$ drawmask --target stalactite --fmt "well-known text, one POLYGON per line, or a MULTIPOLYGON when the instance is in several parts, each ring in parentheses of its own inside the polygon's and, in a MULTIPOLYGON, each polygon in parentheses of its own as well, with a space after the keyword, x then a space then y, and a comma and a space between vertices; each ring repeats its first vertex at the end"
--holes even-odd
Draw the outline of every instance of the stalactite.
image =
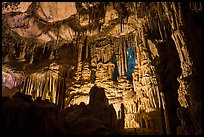
POLYGON ((58 78, 55 82, 55 92, 56 90, 55 95, 55 103, 57 103, 57 95, 58 91, 57 93, 58 82, 58 78))
POLYGON ((23 93, 26 93, 26 86, 28 82, 26 81, 28 81, 28 77, 27 76, 23 84, 23 91, 22 89, 23 93))
POLYGON ((58 80, 54 80, 53 82, 53 86, 54 94, 53 102, 56 103, 56 99, 57 91, 56 86, 57 88, 56 81, 58 80))
POLYGON ((142 57, 146 58, 144 59, 149 58, 149 54, 147 49, 148 48, 147 43, 146 36, 145 35, 147 34, 145 34, 143 26, 142 25, 141 32, 141 37, 143 46, 145 50, 147 50, 145 53, 144 51, 144 56, 142 57))
POLYGON ((161 39, 164 40, 163 35, 161 30, 161 26, 159 22, 158 25, 158 26, 160 34, 161 39))
POLYGON ((46 85, 45 87, 46 83, 45 81, 45 84, 43 86, 44 88, 42 90, 42 98, 43 100, 48 99, 50 100, 49 96, 47 95, 49 95, 49 91, 47 89, 46 87, 45 89, 46 85))
POLYGON ((176 30, 176 25, 175 27, 174 19, 172 15, 172 13, 169 8, 168 2, 162 2, 161 5, 162 3, 162 8, 163 8, 165 12, 169 22, 170 25, 171 23, 171 28, 172 30, 176 30))
MULTIPOLYGON (((52 102, 55 103, 56 103, 56 99, 55 101, 56 95, 56 90, 54 89, 55 85, 55 77, 56 76, 52 77, 52 102)), ((61 79, 59 77, 58 75, 58 79, 61 79)))
POLYGON ((124 64, 123 50, 123 38, 120 38, 121 42, 119 43, 120 45, 120 55, 121 69, 121 76, 124 76, 125 75, 124 64))
POLYGON ((39 91, 41 83, 40 81, 36 83, 38 84, 37 85, 36 96, 37 98, 39 95, 39 91))
POLYGON ((126 50, 127 52, 126 47, 126 39, 124 37, 123 44, 123 49, 124 63, 124 67, 125 71, 124 69, 125 72, 124 73, 128 71, 127 64, 127 54, 126 50))
POLYGON ((32 80, 31 79, 31 84, 29 92, 29 95, 32 95, 33 87, 34 85, 32 80))
POLYGON ((46 46, 43 46, 43 54, 45 54, 45 52, 46 46))
MULTIPOLYGON (((49 93, 50 91, 52 96, 53 93, 52 90, 52 77, 49 76, 49 93)), ((51 95, 51 101, 54 101, 52 99, 53 95, 52 97, 51 95)))
POLYGON ((167 36, 167 32, 165 24, 164 26, 163 24, 164 35, 165 39, 169 38, 167 36))
POLYGON ((129 35, 128 33, 127 42, 127 48, 131 46, 133 46, 132 43, 132 33, 130 33, 129 35))
POLYGON ((88 59, 88 47, 89 49, 88 45, 89 47, 88 43, 88 39, 87 36, 85 41, 86 51, 86 59, 88 59))
POLYGON ((29 64, 32 64, 34 59, 34 51, 30 54, 32 54, 30 60, 29 64))
POLYGON ((81 67, 82 59, 82 48, 83 46, 81 42, 79 40, 78 49, 78 60, 77 71, 79 72, 83 69, 81 68, 82 66, 81 67))
MULTIPOLYGON (((157 108, 161 109, 162 105, 160 98, 160 92, 158 88, 159 84, 158 86, 158 82, 155 82, 155 85, 154 85, 156 89, 155 88, 156 92, 157 95, 155 96, 157 96, 156 99, 158 106, 157 104, 157 108)), ((157 79, 154 80, 157 81, 157 79)))
MULTIPOLYGON (((38 87, 37 86, 37 81, 34 81, 34 86, 33 90, 35 93, 37 90, 38 87)), ((36 97, 36 93, 35 94, 33 98, 35 98, 36 97)))
POLYGON ((41 98, 43 94, 47 92, 49 92, 48 87, 48 82, 45 80, 47 80, 47 76, 44 80, 43 78, 43 81, 39 82, 41 83, 40 86, 39 95, 41 98))
POLYGON ((24 93, 27 94, 28 87, 29 81, 28 77, 25 84, 25 88, 24 93))
POLYGON ((134 43, 135 45, 134 40, 134 33, 132 31, 130 38, 130 42, 131 40, 130 44, 133 48, 134 47, 134 43))
POLYGON ((172 2, 172 8, 174 13, 173 16, 174 14, 174 19, 176 24, 176 28, 179 29, 180 25, 179 23, 179 19, 178 12, 176 8, 175 2, 172 2))
POLYGON ((188 53, 186 57, 183 55, 187 53, 185 43, 183 39, 182 32, 181 32, 178 30, 176 31, 172 34, 172 39, 174 40, 177 50, 178 51, 181 62, 181 63, 185 61, 189 61, 188 56, 189 58, 188 53), (181 42, 181 46, 180 44, 181 42), (187 59, 184 59, 185 58, 187 59))
POLYGON ((26 92, 29 96, 30 94, 30 79, 29 77, 28 84, 28 85, 26 89, 28 90, 26 92))
POLYGON ((138 45, 139 47, 138 38, 138 32, 135 32, 134 40, 135 44, 135 51, 137 58, 135 61, 137 62, 134 63, 137 63, 140 67, 140 61, 139 60, 141 59, 140 55, 141 51, 140 53, 139 49, 138 45), (138 60, 139 61, 137 61, 137 60, 138 60))
POLYGON ((33 80, 29 79, 29 85, 28 90, 28 94, 31 95, 31 91, 32 81, 33 80))
POLYGON ((161 3, 159 1, 156 6, 158 19, 160 19, 157 21, 162 22, 163 18, 160 16, 164 14, 163 13, 161 7, 161 3))
POLYGON ((42 81, 40 81, 39 88, 38 97, 41 97, 43 93, 44 90, 48 90, 49 93, 48 86, 48 81, 47 80, 48 78, 46 74, 46 78, 42 81), (44 80, 45 80, 45 81, 44 82, 44 80))
POLYGON ((181 6, 181 2, 178 2, 178 18, 180 26, 183 26, 183 18, 181 6))
POLYGON ((25 54, 26 50, 26 46, 23 46, 23 49, 21 53, 20 51, 20 55, 19 58, 21 61, 25 61, 25 57, 26 53, 25 54))
POLYGON ((121 39, 119 38, 117 38, 117 41, 116 46, 118 46, 118 67, 119 75, 121 76, 122 71, 121 68, 122 68, 121 65, 121 48, 120 50, 121 39))
POLYGON ((49 58, 50 60, 54 59, 54 54, 53 56, 54 52, 52 48, 51 49, 51 53, 49 58))

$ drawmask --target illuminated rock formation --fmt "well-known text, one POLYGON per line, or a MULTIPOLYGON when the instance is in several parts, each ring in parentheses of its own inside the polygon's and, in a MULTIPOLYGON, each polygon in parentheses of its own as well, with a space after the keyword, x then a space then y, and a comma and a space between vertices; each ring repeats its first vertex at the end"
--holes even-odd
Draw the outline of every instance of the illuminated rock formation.
MULTIPOLYGON (((121 130, 116 133, 125 134, 185 134, 189 135, 201 134, 202 128, 202 123, 201 121, 202 113, 201 84, 202 86, 201 67, 202 23, 201 19, 202 11, 202 3, 200 2, 124 2, 2 2, 2 76, 3 96, 11 96, 19 91, 27 95, 31 95, 33 100, 40 98, 43 100, 48 100, 57 105, 59 111, 68 111, 72 110, 72 113, 64 114, 67 123, 75 121, 88 106, 89 109, 94 108, 93 112, 100 121, 90 118, 93 124, 99 125, 99 129, 110 128, 116 130, 121 130), (93 101, 92 90, 94 95, 100 95, 96 102, 93 101), (106 123, 105 126, 99 124, 101 121, 106 123), (76 111, 74 106, 81 106, 76 111), (93 103, 98 103, 95 107, 93 103)), ((65 129, 71 133, 72 125, 68 125, 65 129)), ((89 134, 88 132, 76 133, 77 129, 72 134, 89 134)), ((84 124, 87 119, 78 122, 84 124)), ((108 130, 106 134, 111 134, 108 130)), ((76 124, 72 127, 78 127, 76 124)))

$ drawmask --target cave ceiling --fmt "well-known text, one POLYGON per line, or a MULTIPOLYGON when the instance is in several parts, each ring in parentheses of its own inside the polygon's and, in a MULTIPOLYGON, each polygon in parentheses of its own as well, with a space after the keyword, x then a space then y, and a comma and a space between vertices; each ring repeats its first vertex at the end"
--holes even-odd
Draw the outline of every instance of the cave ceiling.
POLYGON ((169 2, 110 2, 2 2, 2 61, 3 77, 15 73, 24 77, 29 74, 39 72, 47 71, 48 65, 58 64, 68 69, 75 66, 77 62, 77 44, 80 38, 87 39, 86 43, 97 43, 98 46, 102 46, 118 37, 125 37, 136 31, 145 31, 148 36, 146 37, 152 37, 152 33, 155 40, 162 41, 167 37, 169 32, 182 24, 182 22, 172 22, 170 16, 170 15, 174 9, 179 7, 177 5, 172 8, 169 2), (172 24, 174 23, 175 28, 170 29, 172 24))

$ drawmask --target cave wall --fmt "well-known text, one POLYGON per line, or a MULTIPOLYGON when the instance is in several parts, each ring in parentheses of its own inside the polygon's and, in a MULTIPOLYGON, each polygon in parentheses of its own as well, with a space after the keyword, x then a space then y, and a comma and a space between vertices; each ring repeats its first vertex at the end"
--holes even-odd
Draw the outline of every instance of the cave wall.
MULTIPOLYGON (((83 102, 88 105, 89 97, 89 91, 95 85, 103 88, 110 104, 113 104, 118 120, 124 111, 124 128, 142 128, 151 130, 155 134, 192 134, 199 133, 202 128, 201 117, 201 110, 202 102, 200 97, 201 89, 201 75, 201 41, 200 43, 202 32, 198 30, 203 26, 195 23, 195 15, 199 22, 201 7, 200 3, 181 3, 171 2, 147 3, 143 2, 135 3, 96 3, 41 3, 26 3, 17 8, 9 8, 16 5, 5 6, 3 2, 3 24, 2 28, 8 31, 3 31, 2 50, 3 68, 3 81, 8 88, 8 81, 10 81, 11 87, 19 85, 17 90, 30 95, 35 99, 40 96, 43 99, 48 99, 59 106, 59 110, 83 102), (133 47, 135 54, 135 68, 130 79, 126 75, 129 70, 127 51, 129 47, 133 47), (16 74, 22 75, 20 80, 10 73, 7 68, 15 68, 16 74), (67 11, 67 5, 72 11, 67 11), (195 35, 191 35, 191 30, 195 35), (22 71, 27 74, 21 74, 22 71), (61 8, 60 12, 56 12, 61 8), (36 14, 32 13, 36 10, 36 14), (198 41, 194 40, 194 36, 198 41)), ((9 92, 6 88, 3 92, 9 92)))

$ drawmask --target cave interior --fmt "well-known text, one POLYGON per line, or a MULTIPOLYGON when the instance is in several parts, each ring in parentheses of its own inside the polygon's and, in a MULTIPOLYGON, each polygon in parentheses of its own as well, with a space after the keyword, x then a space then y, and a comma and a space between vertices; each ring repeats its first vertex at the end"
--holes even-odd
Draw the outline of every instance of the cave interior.
POLYGON ((2 2, 2 125, 3 135, 96 135, 202 135, 202 55, 202 35, 203 15, 201 2, 185 2, 180 2, 2 2))

